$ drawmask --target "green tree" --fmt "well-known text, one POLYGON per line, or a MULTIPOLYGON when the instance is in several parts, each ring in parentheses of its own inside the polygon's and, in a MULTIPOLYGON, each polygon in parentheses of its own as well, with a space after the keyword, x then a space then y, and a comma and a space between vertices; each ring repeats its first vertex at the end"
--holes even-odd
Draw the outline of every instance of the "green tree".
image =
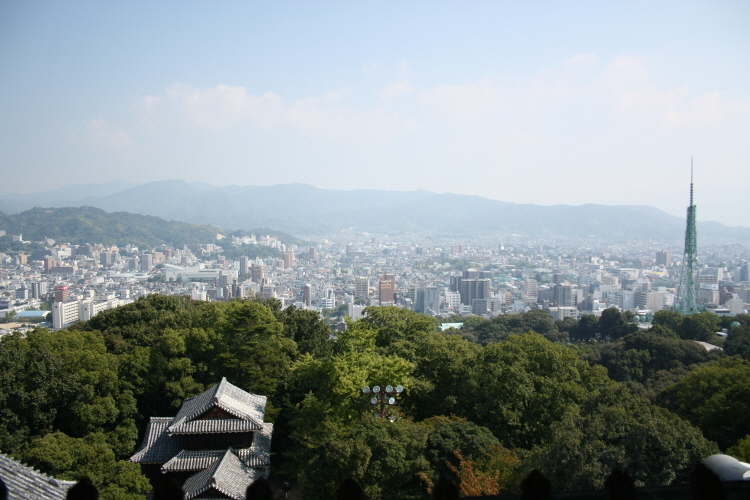
POLYGON ((747 417, 750 413, 750 362, 740 359, 732 358, 719 361, 692 371, 679 382, 669 387, 660 393, 658 399, 659 404, 699 427, 707 438, 716 441, 721 449, 725 450, 750 432, 750 421, 747 417))
POLYGON ((54 332, 38 328, 24 336, 14 334, 0 340, 0 449, 9 452, 24 448, 31 438, 59 430, 77 438, 95 432, 106 432, 113 448, 119 454, 127 453, 134 447, 137 434, 134 418, 136 413, 136 401, 133 394, 119 379, 119 363, 116 356, 107 352, 104 340, 99 332, 85 332, 66 330, 54 332))
POLYGON ((411 378, 409 396, 404 399, 402 408, 416 420, 423 420, 436 415, 465 414, 465 392, 467 388, 467 382, 473 374, 472 370, 482 349, 479 345, 470 342, 456 335, 434 333, 416 346, 415 360, 416 366, 411 378))
POLYGON ((270 309, 254 301, 233 301, 217 307, 218 318, 214 326, 216 334, 211 340, 207 359, 211 360, 207 371, 212 380, 220 380, 222 376, 247 391, 272 397, 275 393, 280 380, 288 376, 293 356, 297 353, 294 341, 283 336, 283 324, 278 321, 270 309))
POLYGON ((727 450, 726 454, 732 456, 738 460, 746 463, 750 462, 750 434, 735 443, 734 445, 727 450))
POLYGON ((537 467, 552 483, 555 491, 602 489, 605 477, 616 467, 623 469, 639 484, 648 486, 663 485, 686 481, 693 466, 708 456, 718 452, 716 445, 703 437, 698 429, 666 410, 649 404, 647 400, 633 395, 623 386, 610 382, 595 392, 589 393, 581 406, 575 412, 552 424, 550 439, 534 448, 522 466, 521 476, 537 467))
POLYGON ((598 324, 600 332, 604 337, 608 336, 612 339, 617 339, 634 332, 637 330, 637 325, 629 321, 628 317, 615 307, 611 307, 604 310, 599 318, 598 324))
MULTIPOLYGON (((444 423, 436 427, 428 436, 425 455, 438 475, 450 472, 446 463, 450 463, 456 466, 460 465, 455 453, 457 451, 463 456, 470 460, 480 460, 488 457, 495 447, 500 444, 490 430, 467 421, 454 421, 444 423)), ((454 481, 458 479, 453 477, 454 481)))
POLYGON ((662 310, 654 313, 654 315, 651 323, 653 327, 659 326, 667 328, 676 334, 676 333, 680 331, 681 326, 684 316, 678 312, 670 310, 662 310))
POLYGON ((22 460, 48 474, 60 479, 77 480, 84 476, 90 477, 99 490, 102 500, 141 500, 147 492, 151 490, 151 486, 147 478, 142 474, 138 465, 124 460, 118 460, 105 435, 100 433, 90 434, 81 438, 73 438, 61 432, 55 432, 35 439, 28 450, 22 456, 22 460))
POLYGON ((710 312, 704 312, 685 316, 683 319, 677 334, 683 339, 710 342, 716 340, 716 333, 719 327, 720 319, 717 315, 710 312))
POLYGON ((750 361, 750 326, 740 326, 732 328, 726 338, 723 348, 728 355, 738 355, 750 361))
POLYGON ((295 341, 297 345, 298 354, 311 354, 315 357, 326 357, 332 353, 334 343, 331 339, 331 330, 327 323, 321 320, 319 316, 315 311, 309 310, 298 309, 294 306, 290 306, 283 310, 280 314, 279 318, 283 324, 285 336, 295 341))
POLYGON ((295 466, 305 499, 329 499, 331 495, 347 477, 351 477, 361 485, 369 499, 376 500, 424 498, 424 488, 419 475, 430 473, 429 464, 423 455, 429 427, 401 419, 391 422, 365 415, 355 425, 345 426, 326 424, 326 431, 318 442, 309 442, 305 461, 295 466))
POLYGON ((604 383, 606 376, 603 368, 590 366, 579 359, 575 351, 563 345, 550 342, 536 332, 509 336, 504 341, 486 346, 477 357, 476 361, 464 383, 464 390, 457 394, 459 401, 457 407, 464 410, 459 414, 480 425, 487 426, 504 445, 515 447, 527 448, 545 441, 550 437, 549 431, 551 424, 574 412, 587 393, 604 383))
POLYGON ((592 314, 585 314, 580 319, 577 326, 570 334, 572 338, 581 339, 585 340, 595 338, 596 333, 600 333, 599 324, 599 318, 592 314))
POLYGON ((362 328, 368 327, 374 329, 377 333, 375 341, 376 346, 382 349, 384 353, 397 355, 409 359, 413 359, 415 346, 430 334, 436 330, 435 321, 429 316, 416 313, 410 310, 393 306, 369 307, 364 309, 364 317, 355 323, 362 328))

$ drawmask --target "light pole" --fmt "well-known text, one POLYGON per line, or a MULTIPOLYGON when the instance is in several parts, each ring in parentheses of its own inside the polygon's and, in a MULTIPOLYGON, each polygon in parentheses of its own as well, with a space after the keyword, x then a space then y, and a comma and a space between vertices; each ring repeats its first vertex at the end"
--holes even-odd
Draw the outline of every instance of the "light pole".
POLYGON ((390 405, 395 405, 397 401, 396 397, 403 392, 404 388, 400 385, 396 386, 395 388, 391 385, 384 386, 380 385, 376 385, 371 388, 369 386, 365 386, 362 391, 366 396, 371 394, 370 401, 371 405, 380 405, 379 412, 375 414, 385 419, 386 413, 386 408, 390 405))

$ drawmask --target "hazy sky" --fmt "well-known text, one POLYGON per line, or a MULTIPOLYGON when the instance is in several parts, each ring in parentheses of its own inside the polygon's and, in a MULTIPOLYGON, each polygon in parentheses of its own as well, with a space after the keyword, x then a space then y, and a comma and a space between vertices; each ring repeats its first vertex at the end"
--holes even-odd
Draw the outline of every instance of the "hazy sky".
POLYGON ((695 156, 697 218, 750 227, 750 1, 455 1, 239 2, 40 1, 0 0, 0 194, 51 189, 70 184, 102 182, 117 178, 139 182, 177 178, 223 185, 266 185, 297 182, 335 189, 365 188, 466 193, 519 203, 554 204, 646 204, 683 217, 687 203, 691 155, 695 156))

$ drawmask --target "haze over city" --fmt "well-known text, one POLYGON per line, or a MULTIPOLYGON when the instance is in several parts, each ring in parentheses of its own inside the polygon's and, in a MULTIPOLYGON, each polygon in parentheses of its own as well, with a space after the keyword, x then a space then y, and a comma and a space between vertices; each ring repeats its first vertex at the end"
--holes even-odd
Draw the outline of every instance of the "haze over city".
POLYGON ((331 189, 427 190, 471 194, 514 203, 648 205, 682 217, 688 202, 691 154, 695 159, 697 219, 749 227, 750 137, 750 3, 708 1, 603 3, 599 2, 350 3, 40 2, 0 3, 0 163, 4 167, 0 196, 124 178, 133 183, 175 178, 221 185, 260 185, 304 183, 331 189))

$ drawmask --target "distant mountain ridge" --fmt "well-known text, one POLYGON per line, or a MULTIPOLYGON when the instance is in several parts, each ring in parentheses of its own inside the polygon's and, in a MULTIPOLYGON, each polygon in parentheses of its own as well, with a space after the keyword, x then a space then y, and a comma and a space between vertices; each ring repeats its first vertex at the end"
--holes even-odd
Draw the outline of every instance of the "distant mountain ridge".
MULTIPOLYGON (((179 179, 134 185, 121 181, 120 190, 116 182, 100 185, 77 186, 68 193, 64 188, 53 192, 0 197, 0 206, 11 212, 35 206, 78 206, 85 204, 111 212, 125 211, 195 224, 206 224, 232 229, 270 227, 293 234, 330 234, 346 229, 392 234, 410 232, 462 236, 466 235, 506 233, 534 236, 594 238, 621 240, 645 239, 678 240, 684 237, 685 220, 648 206, 566 205, 545 206, 504 202, 478 196, 434 193, 429 191, 329 190, 303 184, 292 184, 269 186, 235 186, 217 187, 202 183, 189 183, 179 179), (71 199, 74 194, 80 197, 78 201, 71 199)), ((699 238, 734 241, 750 241, 750 228, 730 227, 714 222, 698 222, 699 238)))

